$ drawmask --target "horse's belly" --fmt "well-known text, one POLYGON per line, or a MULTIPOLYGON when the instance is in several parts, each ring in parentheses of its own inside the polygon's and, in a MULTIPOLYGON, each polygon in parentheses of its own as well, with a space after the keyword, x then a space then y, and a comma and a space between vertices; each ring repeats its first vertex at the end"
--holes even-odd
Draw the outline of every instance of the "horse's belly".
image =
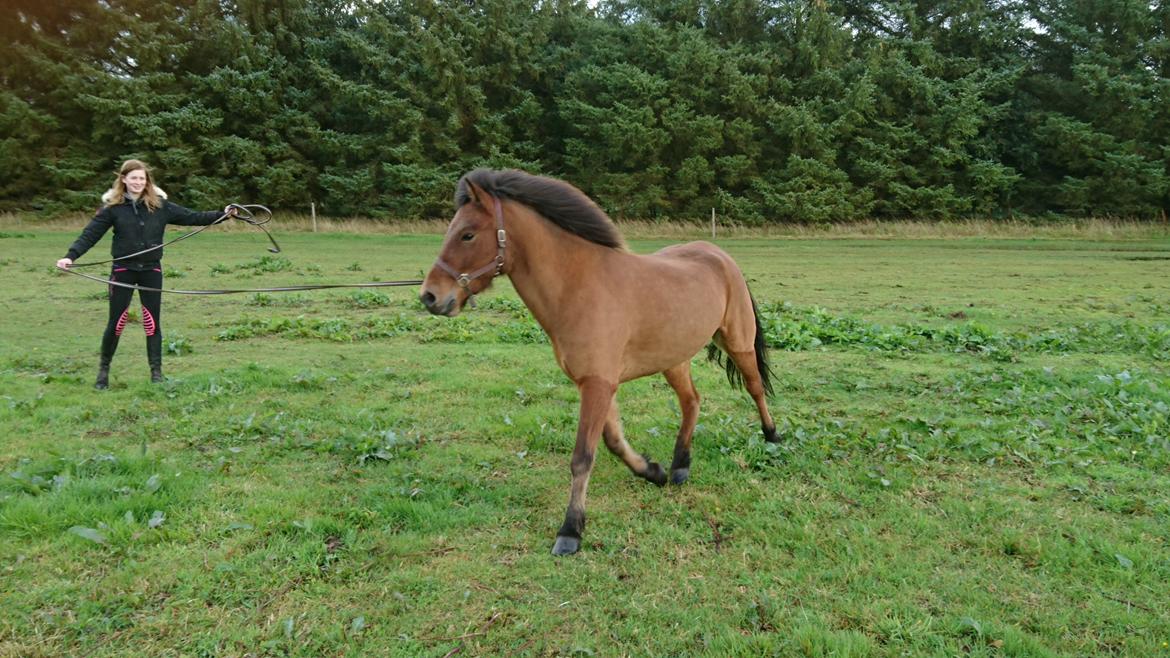
POLYGON ((664 323, 655 331, 645 332, 633 337, 624 350, 622 382, 640 377, 661 372, 689 360, 709 342, 719 327, 719 315, 696 310, 691 314, 677 316, 673 323, 664 323))
POLYGON ((700 350, 697 348, 687 356, 676 359, 642 360, 635 362, 627 362, 626 367, 618 381, 625 382, 643 377, 660 373, 676 366, 692 358, 700 350))

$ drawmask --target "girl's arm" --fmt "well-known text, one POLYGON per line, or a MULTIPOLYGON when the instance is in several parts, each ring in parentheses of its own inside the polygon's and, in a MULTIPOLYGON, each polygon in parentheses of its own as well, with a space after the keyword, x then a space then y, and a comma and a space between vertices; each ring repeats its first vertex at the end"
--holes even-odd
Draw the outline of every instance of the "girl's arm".
POLYGON ((57 262, 58 267, 69 267, 74 261, 85 253, 100 240, 113 224, 113 216, 109 206, 103 206, 89 222, 78 237, 69 248, 65 257, 57 262), (68 259, 68 264, 62 264, 68 259))

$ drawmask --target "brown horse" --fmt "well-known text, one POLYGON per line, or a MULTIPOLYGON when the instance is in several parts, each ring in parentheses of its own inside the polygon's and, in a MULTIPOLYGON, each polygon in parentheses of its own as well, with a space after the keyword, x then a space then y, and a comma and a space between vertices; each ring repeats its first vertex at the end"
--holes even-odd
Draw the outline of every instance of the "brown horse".
POLYGON ((723 361, 732 384, 742 383, 757 405, 766 440, 776 442, 775 426, 764 401, 771 388, 765 345, 755 305, 742 274, 730 256, 710 243, 698 242, 672 246, 650 255, 631 254, 611 219, 583 193, 567 183, 514 170, 496 171, 479 169, 460 179, 455 196, 456 212, 448 228, 439 256, 424 282, 420 299, 431 313, 453 317, 499 274, 508 274, 518 294, 549 337, 558 364, 580 390, 579 422, 571 464, 572 481, 568 510, 553 547, 554 555, 576 553, 584 526, 586 491, 599 439, 637 475, 661 486, 668 480, 662 467, 632 449, 623 435, 615 394, 621 382, 661 372, 678 396, 682 417, 669 478, 681 485, 689 475, 691 443, 700 403, 690 372, 692 357, 709 342, 708 356, 723 361))

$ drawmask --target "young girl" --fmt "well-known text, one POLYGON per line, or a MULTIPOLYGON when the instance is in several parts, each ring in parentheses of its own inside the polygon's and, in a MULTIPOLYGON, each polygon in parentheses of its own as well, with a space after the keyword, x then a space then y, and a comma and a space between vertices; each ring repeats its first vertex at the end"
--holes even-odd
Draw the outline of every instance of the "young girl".
MULTIPOLYGON (((209 225, 225 215, 235 215, 235 209, 228 206, 222 211, 196 212, 168 201, 162 190, 155 186, 148 165, 138 160, 128 160, 122 165, 112 188, 102 196, 103 205, 69 249, 66 256, 57 261, 57 267, 67 269, 100 240, 112 226, 113 230, 111 281, 157 289, 162 289, 161 248, 151 249, 164 243, 164 232, 168 224, 195 226, 209 225)), ((109 319, 102 338, 100 363, 95 388, 108 389, 109 367, 125 325, 133 293, 132 289, 110 285, 109 290, 109 319)), ((146 334, 147 352, 152 382, 163 382, 162 369, 161 292, 140 290, 139 295, 142 308, 142 323, 146 334)))

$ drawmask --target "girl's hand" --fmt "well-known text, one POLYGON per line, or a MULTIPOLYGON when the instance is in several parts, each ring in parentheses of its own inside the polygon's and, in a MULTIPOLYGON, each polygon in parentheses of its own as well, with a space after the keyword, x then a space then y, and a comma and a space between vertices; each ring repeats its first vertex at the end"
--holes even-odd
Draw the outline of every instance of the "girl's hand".
POLYGON ((224 208, 224 214, 228 216, 236 216, 238 210, 233 206, 229 205, 224 208))
POLYGON ((59 259, 56 263, 56 267, 62 269, 70 269, 73 263, 73 260, 67 257, 59 259))

